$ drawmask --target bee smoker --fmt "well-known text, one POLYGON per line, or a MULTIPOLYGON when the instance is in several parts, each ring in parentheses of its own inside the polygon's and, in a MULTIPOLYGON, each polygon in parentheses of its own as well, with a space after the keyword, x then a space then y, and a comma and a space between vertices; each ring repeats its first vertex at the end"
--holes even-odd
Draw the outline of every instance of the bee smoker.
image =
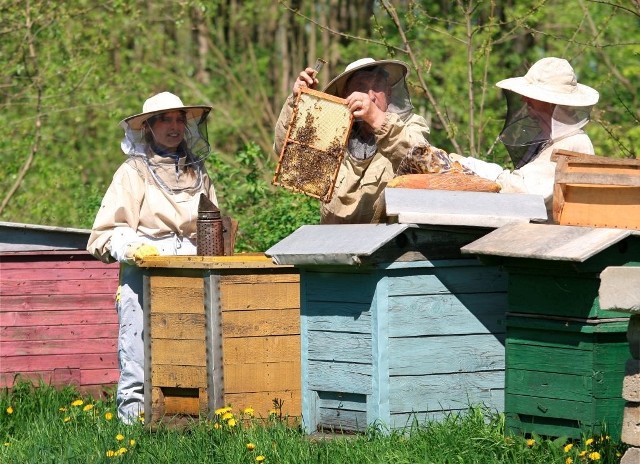
POLYGON ((221 213, 219 209, 206 195, 201 193, 198 206, 197 231, 196 229, 197 239, 197 255, 202 256, 223 256, 224 252, 223 223, 221 213))

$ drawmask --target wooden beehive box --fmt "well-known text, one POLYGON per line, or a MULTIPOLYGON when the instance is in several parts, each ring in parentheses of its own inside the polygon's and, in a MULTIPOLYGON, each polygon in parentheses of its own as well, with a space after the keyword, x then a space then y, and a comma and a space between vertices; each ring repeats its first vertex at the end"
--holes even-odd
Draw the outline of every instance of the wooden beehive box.
POLYGON ((307 433, 326 430, 363 431, 376 422, 394 429, 403 429, 413 420, 438 419, 450 413, 465 412, 470 405, 484 404, 493 410, 502 411, 504 382, 504 315, 506 311, 506 278, 499 268, 480 265, 479 260, 460 257, 459 247, 485 232, 466 228, 420 228, 395 224, 391 225, 336 225, 304 226, 266 252, 277 262, 297 265, 300 269, 301 288, 302 412, 307 433))
POLYGON ((152 426, 166 418, 177 416, 211 416, 218 407, 231 406, 236 413, 247 407, 253 408, 257 416, 267 417, 274 406, 274 398, 283 402, 282 415, 300 417, 299 274, 293 267, 275 265, 263 255, 238 255, 224 257, 183 256, 173 257, 148 257, 139 265, 148 268, 145 283, 146 300, 145 317, 146 336, 145 357, 145 422, 152 426))
POLYGON ((92 257, 85 249, 90 234, 89 230, 14 223, 0 223, 0 388, 12 388, 17 379, 32 381, 36 386, 41 381, 57 387, 73 385, 80 391, 101 399, 117 382, 119 374, 117 356, 118 317, 115 308, 115 295, 118 284, 118 264, 106 265, 92 257))
POLYGON ((588 155, 556 149, 552 159, 557 162, 554 191, 553 213, 555 222, 564 225, 623 228, 630 229, 640 229, 640 159, 615 159, 588 155))
POLYGON ((331 198, 339 168, 344 156, 348 136, 352 126, 353 117, 346 104, 346 100, 308 88, 303 88, 296 100, 273 180, 273 184, 328 202, 331 198))
POLYGON ((619 438, 624 404, 621 394, 625 363, 629 355, 626 337, 628 318, 620 313, 600 308, 598 296, 601 272, 609 266, 638 265, 640 261, 640 233, 631 230, 539 224, 512 224, 500 228, 462 249, 463 253, 480 255, 486 263, 504 266, 509 276, 506 354, 505 412, 508 428, 516 432, 580 438, 583 433, 598 433, 605 422, 609 434, 619 438))

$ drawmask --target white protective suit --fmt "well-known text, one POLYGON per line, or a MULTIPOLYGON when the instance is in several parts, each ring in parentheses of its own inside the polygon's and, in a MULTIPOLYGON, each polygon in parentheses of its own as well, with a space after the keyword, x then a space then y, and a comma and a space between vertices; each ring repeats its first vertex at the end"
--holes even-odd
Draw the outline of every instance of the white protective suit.
MULTIPOLYGON (((118 358, 120 373, 116 398, 119 419, 128 424, 135 422, 144 410, 143 271, 134 264, 133 254, 142 244, 151 245, 159 255, 196 255, 196 225, 200 195, 204 193, 217 205, 215 190, 205 170, 202 159, 191 158, 187 163, 187 156, 160 155, 151 150, 151 146, 132 141, 134 133, 124 120, 121 125, 126 128, 122 148, 129 157, 117 170, 100 206, 86 249, 96 258, 106 263, 117 261, 121 263, 119 287, 116 299, 116 307, 119 319, 118 358)), ((165 93, 152 98, 163 96, 181 109, 182 102, 173 95, 165 93)), ((201 135, 196 135, 198 142, 202 144, 201 135)))

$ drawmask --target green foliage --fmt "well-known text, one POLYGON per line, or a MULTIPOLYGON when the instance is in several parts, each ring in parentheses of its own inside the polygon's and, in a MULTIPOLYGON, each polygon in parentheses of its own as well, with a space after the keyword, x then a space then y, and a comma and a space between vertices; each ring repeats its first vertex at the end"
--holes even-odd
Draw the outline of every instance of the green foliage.
POLYGON ((224 213, 239 221, 235 250, 239 252, 257 252, 264 251, 294 231, 302 225, 319 222, 319 204, 317 200, 270 185, 271 178, 265 180, 265 174, 272 175, 275 171, 275 162, 254 143, 250 143, 237 152, 232 160, 225 160, 221 154, 215 154, 207 160, 209 174, 215 186, 220 206, 224 213))
POLYGON ((140 111, 144 98, 164 89, 178 94, 185 103, 210 103, 213 107, 208 133, 216 154, 209 163, 223 208, 240 221, 239 250, 263 250, 303 222, 318 222, 318 201, 269 185, 277 155, 271 151, 274 122, 298 72, 312 55, 329 59, 321 77, 321 86, 353 60, 365 56, 398 58, 411 64, 409 83, 415 110, 426 117, 431 127, 430 142, 446 150, 469 154, 510 166, 505 148, 495 140, 502 127, 505 110, 503 98, 495 83, 503 78, 520 75, 540 57, 553 55, 567 58, 577 71, 579 81, 598 89, 602 95, 587 129, 599 156, 635 157, 640 145, 640 63, 640 16, 632 6, 616 7, 615 3, 580 0, 431 1, 423 0, 384 1, 365 0, 356 8, 346 0, 295 1, 296 10, 317 22, 322 28, 285 8, 286 2, 185 0, 180 2, 156 2, 111 0, 97 3, 84 0, 57 2, 36 0, 0 3, 2 43, 0 53, 0 122, 6 133, 0 140, 0 191, 8 203, 0 213, 0 220, 69 227, 90 227, 101 197, 124 158, 119 146, 122 133, 117 121, 140 111), (394 24, 383 5, 395 6, 400 24, 394 24), (408 56, 399 28, 405 33, 414 56, 408 56))

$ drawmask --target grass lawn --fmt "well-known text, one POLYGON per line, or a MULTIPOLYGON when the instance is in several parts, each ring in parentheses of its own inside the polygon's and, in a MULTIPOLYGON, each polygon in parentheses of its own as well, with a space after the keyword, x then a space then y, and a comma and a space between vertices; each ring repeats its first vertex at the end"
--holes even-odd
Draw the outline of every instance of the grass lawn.
POLYGON ((615 443, 607 436, 585 436, 579 441, 570 441, 563 437, 548 439, 536 436, 527 437, 506 435, 503 415, 472 406, 465 414, 448 416, 444 421, 409 424, 404 431, 387 432, 382 425, 370 427, 366 433, 354 435, 306 436, 300 427, 279 416, 276 409, 269 418, 255 418, 250 409, 238 411, 230 407, 218 411, 214 420, 204 419, 194 420, 182 428, 161 427, 152 431, 141 423, 127 427, 117 420, 114 397, 98 401, 90 397, 82 397, 73 387, 58 390, 46 385, 35 387, 25 382, 18 382, 12 390, 0 391, 0 462, 4 464, 23 463, 180 463, 189 464, 212 463, 220 464, 279 463, 390 463, 394 464, 425 463, 506 463, 539 464, 618 463, 626 447, 620 443, 615 443))

